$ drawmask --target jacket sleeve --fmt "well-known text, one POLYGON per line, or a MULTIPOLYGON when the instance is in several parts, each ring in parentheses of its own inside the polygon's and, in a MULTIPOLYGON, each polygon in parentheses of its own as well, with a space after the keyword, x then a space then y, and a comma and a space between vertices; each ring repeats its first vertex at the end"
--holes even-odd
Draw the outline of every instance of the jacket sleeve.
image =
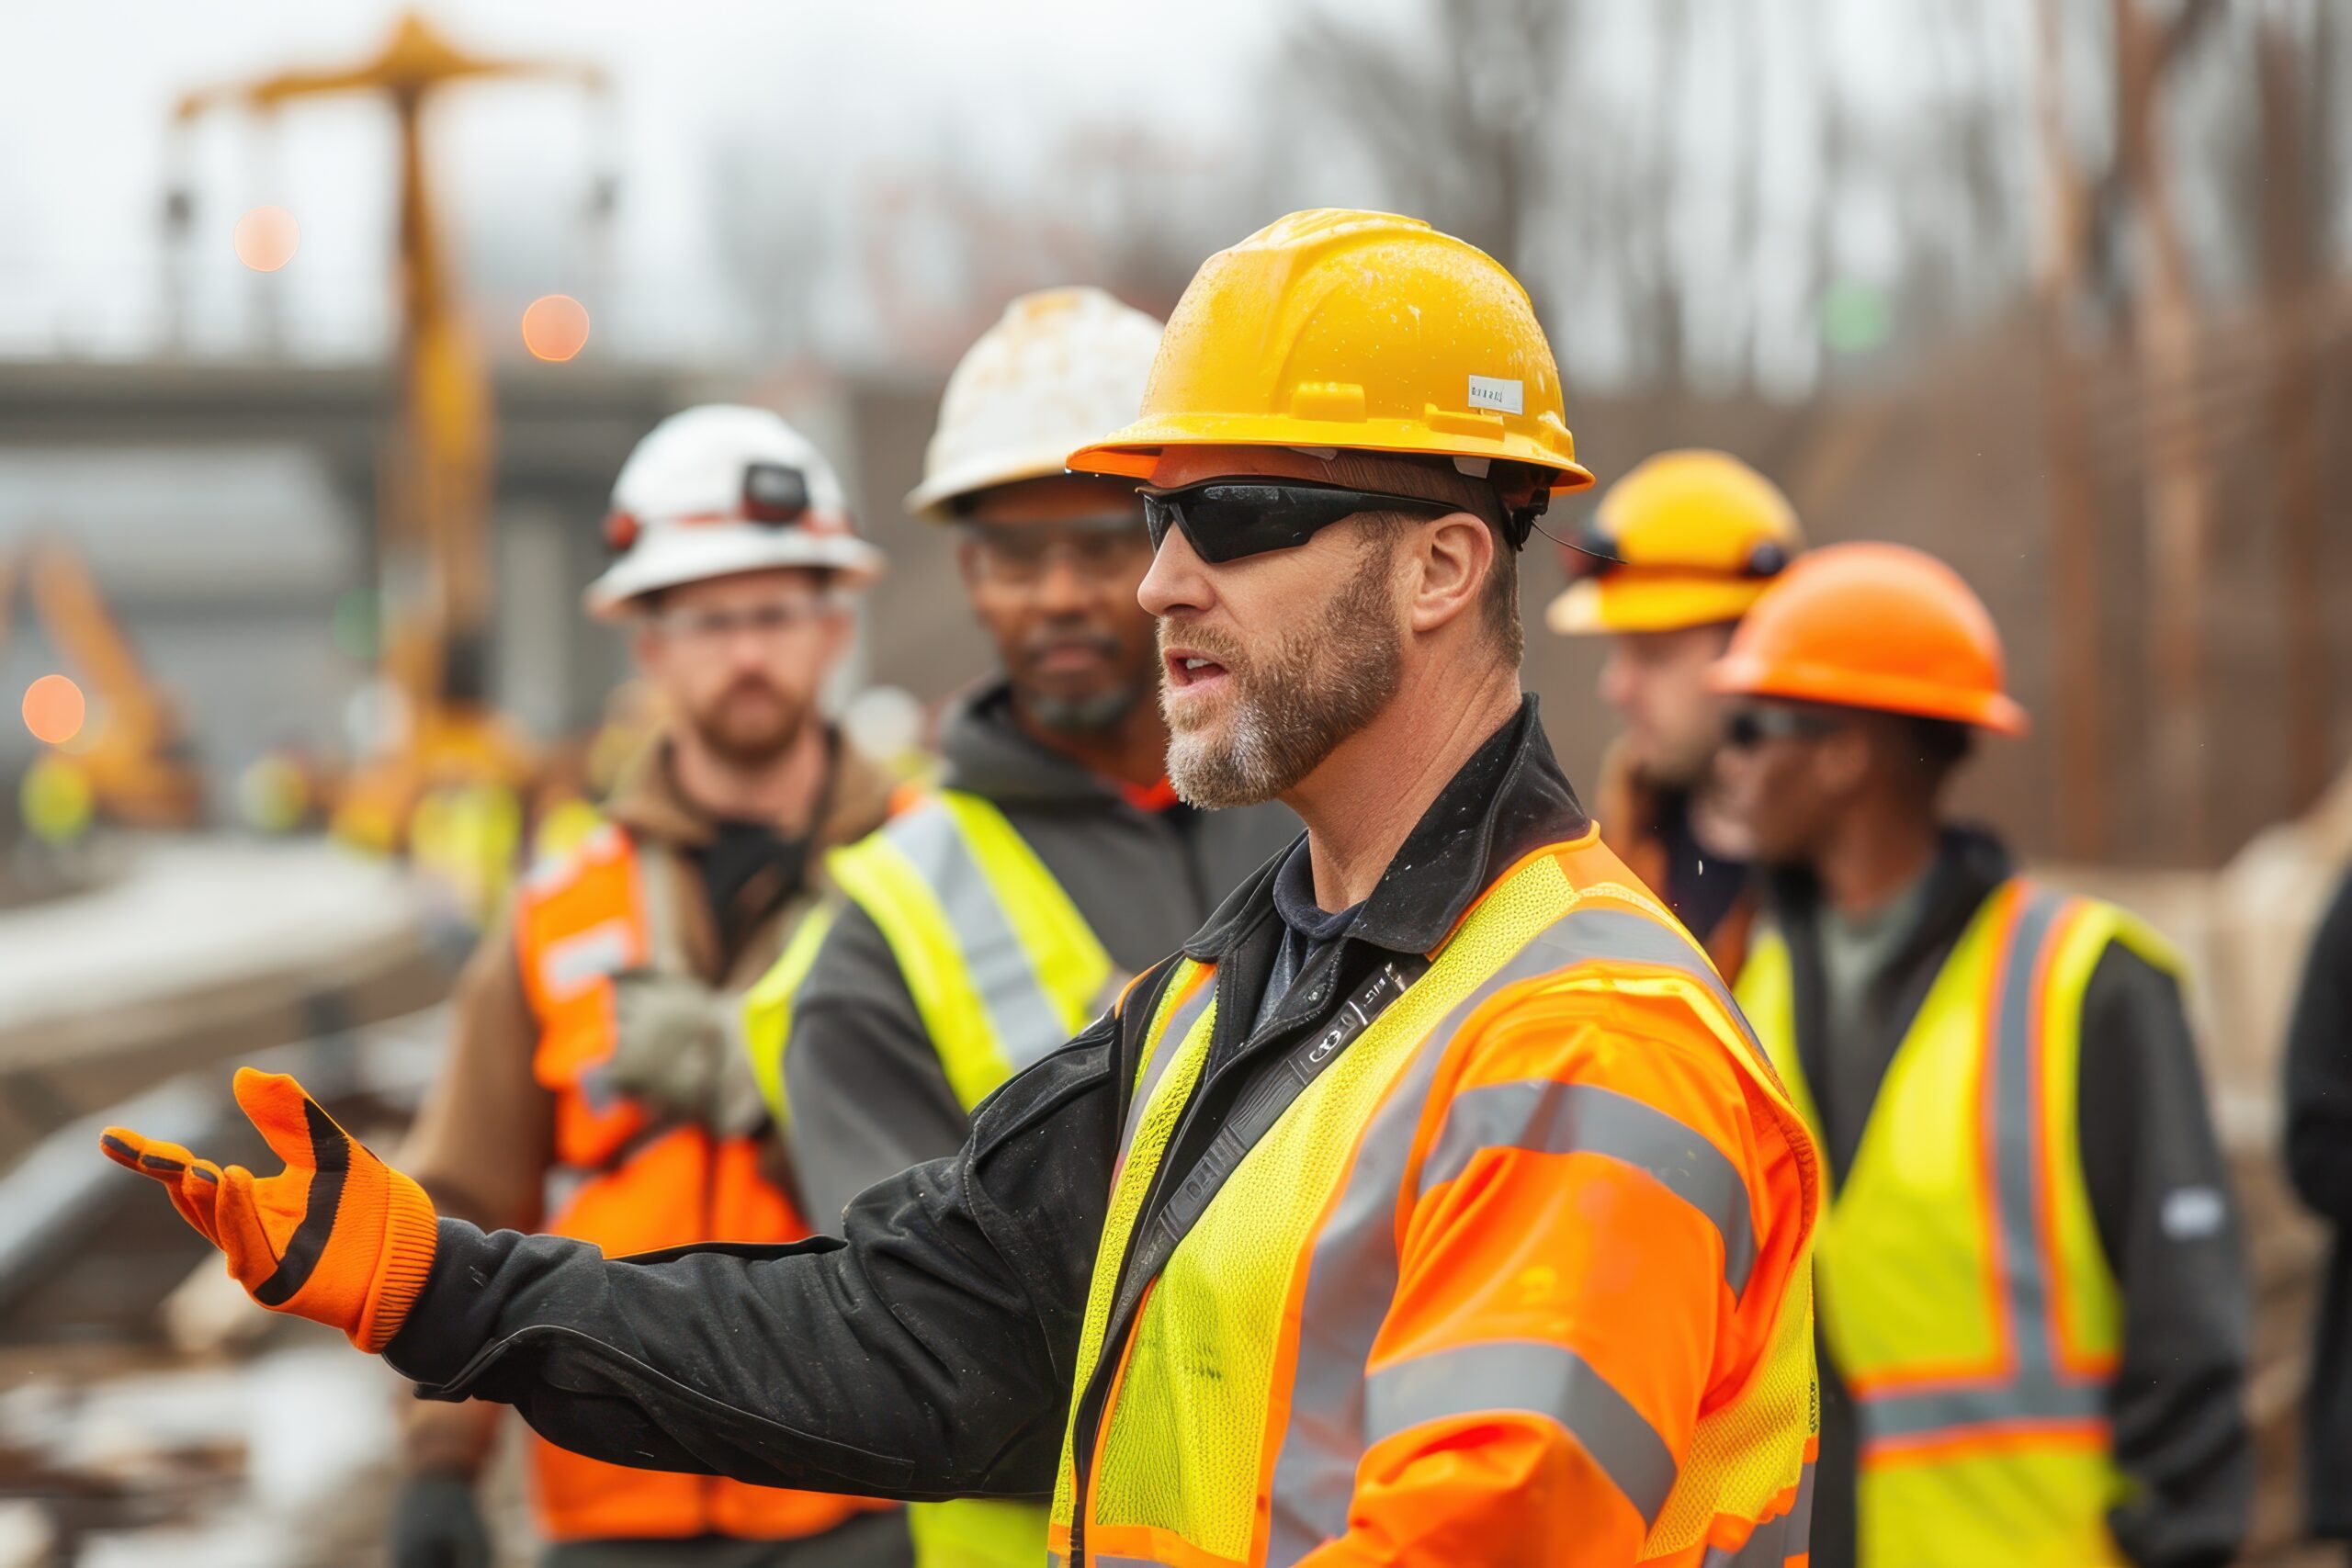
POLYGON ((2288 1035, 2285 1092, 2285 1156, 2290 1178, 2306 1204, 2337 1227, 2352 1227, 2352 876, 2345 878, 2315 933, 2288 1035))
POLYGON ((1759 1122, 1724 1049, 1664 1001, 1547 996, 1483 1032, 1406 1169, 1397 1290, 1367 1362, 1365 1438, 1345 1533, 1306 1557, 1313 1568, 1544 1565, 1547 1568, 1631 1568, 1675 1483, 1702 1409, 1764 1352, 1779 1303, 1802 1257, 1802 1178, 1787 1144, 1759 1122))
POLYGON ((1094 1242, 1101 1232, 1122 1104, 1117 1024, 1107 1018, 983 1102, 964 1148, 864 1193, 844 1216, 843 1235, 782 1247, 707 1246, 608 1262, 585 1243, 443 1223, 432 1276, 385 1358, 432 1398, 484 1398, 514 1404, 542 1437, 590 1457, 637 1467, 726 1475, 750 1483, 916 1499, 1042 1494, 1053 1484, 1094 1242))
POLYGON ((2140 1568, 2215 1568, 2233 1558, 2246 1529, 2255 1483, 2255 1458, 2243 1404, 2251 1338, 2251 1298, 2239 1222, 2208 1106, 2197 1055, 2176 980, 2122 944, 2111 944, 2093 971, 2084 1004, 2078 1127, 2094 1220, 2118 1284, 2123 1316, 2120 1358, 2109 1399, 2114 1459, 2133 1485, 2132 1497, 2109 1512, 2109 1528, 2124 1554, 2140 1568))
POLYGON ((964 1143, 968 1126, 888 944, 868 914, 848 904, 834 921, 794 1000, 783 1066, 792 1156, 808 1217, 820 1228, 831 1230, 858 1193, 910 1167, 951 1154, 964 1143))

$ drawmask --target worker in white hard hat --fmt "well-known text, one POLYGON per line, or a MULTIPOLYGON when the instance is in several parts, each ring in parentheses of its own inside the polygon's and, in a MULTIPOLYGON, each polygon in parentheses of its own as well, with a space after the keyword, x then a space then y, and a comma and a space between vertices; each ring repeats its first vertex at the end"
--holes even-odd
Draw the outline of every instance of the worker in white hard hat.
MULTIPOLYGON (((592 614, 628 628, 638 668, 666 716, 653 741, 619 777, 598 831, 531 872, 460 980, 450 1051, 404 1153, 436 1207, 483 1226, 580 1236, 615 1256, 702 1242, 783 1243, 808 1233, 784 1173, 779 1136, 753 1081, 740 1027, 742 991, 770 967, 808 910, 822 854, 872 830, 888 812, 888 783, 844 745, 818 710, 819 690, 852 637, 851 596, 883 570, 882 555, 857 534, 833 469, 808 440, 771 411, 708 405, 673 415, 644 438, 619 474, 605 526, 612 561, 585 595, 592 614)), ((903 1511, 865 1501, 601 1463, 529 1438, 532 1503, 546 1568, 623 1568, 641 1562, 739 1568, 901 1564, 910 1552, 903 1511)), ((495 1406, 418 1404, 408 1427, 409 1477, 391 1520, 393 1568, 488 1568, 494 1557, 474 1484, 492 1444, 495 1406)))
MULTIPOLYGON (((831 929, 795 948, 752 994, 750 1036, 776 1120, 788 1124, 812 1223, 830 1229, 851 1199, 874 1183, 963 1146, 970 1109, 1009 1077, 1057 1047, 1112 1000, 1120 984, 1201 926, 1227 892, 1299 832, 1297 819, 1277 804, 1208 814, 1181 803, 1167 780, 1154 622, 1136 596, 1154 555, 1132 484, 1065 472, 1064 456, 1089 438, 1136 418, 1161 323, 1094 288, 1057 288, 1014 299, 953 372, 910 512, 953 533, 972 608, 994 643, 1000 667, 955 705, 942 731, 943 786, 868 840, 832 857, 831 929)), ((916 1506, 910 1516, 922 1568, 1039 1563, 1046 1550, 1046 1517, 1043 1504, 972 1501, 916 1506)))

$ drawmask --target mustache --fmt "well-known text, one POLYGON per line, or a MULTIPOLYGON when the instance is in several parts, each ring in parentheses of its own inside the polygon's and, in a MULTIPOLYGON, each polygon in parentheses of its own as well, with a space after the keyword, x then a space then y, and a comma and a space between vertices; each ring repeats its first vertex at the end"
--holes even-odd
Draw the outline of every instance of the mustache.
POLYGON ((1107 658, 1116 658, 1120 647, 1115 637, 1101 633, 1048 629, 1031 635, 1022 643, 1022 653, 1033 657, 1063 648, 1081 648, 1107 658))
POLYGON ((1158 646, 1163 656, 1173 645, 1180 644, 1224 666, 1230 671, 1238 671, 1249 656, 1238 641, 1207 626, 1162 618, 1158 622, 1158 646))

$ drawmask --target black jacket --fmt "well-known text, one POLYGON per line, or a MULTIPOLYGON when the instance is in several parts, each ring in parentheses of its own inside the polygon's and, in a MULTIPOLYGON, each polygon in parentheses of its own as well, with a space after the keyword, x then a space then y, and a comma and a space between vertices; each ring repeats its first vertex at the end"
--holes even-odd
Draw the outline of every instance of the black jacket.
MULTIPOLYGON (((1298 818, 1278 804, 1212 813, 1180 806, 1144 809, 1091 772, 1028 738, 1012 721, 1009 689, 999 680, 952 714, 942 737, 946 784, 996 804, 1062 887, 1121 970, 1135 975, 1177 948, 1244 879, 1299 836, 1298 818)), ((792 1155, 804 1212, 819 1228, 831 1229, 856 1194, 909 1166, 951 1154, 965 1141, 968 1124, 888 942, 868 915, 853 904, 841 912, 794 998, 784 1076, 793 1116, 792 1155)))
POLYGON ((2311 949, 2289 1036, 2286 1075, 2286 1157, 2290 1178, 2305 1202, 2337 1232, 2315 1329, 2314 1357, 2306 1400, 2305 1486, 2311 1531, 2320 1537, 2352 1540, 2352 876, 2346 877, 2326 913, 2311 949))
MULTIPOLYGON (((2251 1299, 2234 1204, 2219 1226, 2167 1234, 2167 1200, 2185 1191, 2229 1192, 2182 1001, 2172 977, 2121 944, 2111 944, 2095 965, 2084 1002, 2077 1130, 2094 1220, 2123 1303, 2122 1352, 2109 1404, 2114 1458, 2137 1492, 2109 1517, 2117 1545, 2138 1568, 2218 1568, 2233 1555, 2245 1529, 2255 1483, 2254 1454, 2241 1399, 2250 1354, 2251 1299)), ((1867 1047, 1840 1061, 1825 1060, 1816 889, 1802 874, 1778 873, 1767 880, 1768 908, 1792 949, 1798 1051, 1820 1114, 1833 1182, 1850 1168, 1879 1087, 1928 988, 1984 898, 2013 874, 2007 852, 1984 833, 1948 830, 1930 877, 1918 926, 1867 992, 1867 1047)), ((1823 1420, 1812 1542, 1814 1568, 1851 1568, 1855 1562, 1856 1413, 1825 1344, 1819 1349, 1823 1420)))
MULTIPOLYGON (((961 1495, 1037 1496, 1051 1491, 1070 1399, 1080 1325, 1143 1032, 1170 969, 1162 965, 1137 983, 1126 1005, 981 1102, 959 1152, 893 1177, 849 1205, 842 1235, 784 1247, 710 1246, 608 1262, 586 1243, 443 1224, 429 1280, 385 1356, 430 1396, 508 1402, 551 1441, 615 1463, 922 1500, 961 1495)), ((1290 1048, 1318 1035, 1379 966, 1432 952, 1480 893, 1527 852, 1581 835, 1586 820, 1544 739, 1531 700, 1457 773, 1420 819, 1345 935, 1306 964, 1266 1023, 1244 1036, 1253 1006, 1218 1007, 1208 1064, 1136 1222, 1096 1380, 1079 1396, 1076 1450, 1084 1462, 1140 1290, 1183 1226, 1244 1151, 1218 1136, 1245 1093, 1293 1082, 1290 1048)), ((1236 892, 1184 951, 1216 964, 1237 1004, 1259 996, 1283 935, 1267 867, 1236 892)))

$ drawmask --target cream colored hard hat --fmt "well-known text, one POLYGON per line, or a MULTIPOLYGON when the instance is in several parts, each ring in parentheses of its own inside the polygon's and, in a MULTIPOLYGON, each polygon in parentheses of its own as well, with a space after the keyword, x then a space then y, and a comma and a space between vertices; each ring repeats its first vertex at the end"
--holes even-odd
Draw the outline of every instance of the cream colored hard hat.
POLYGON ((927 521, 951 521, 956 500, 993 486, 1063 473, 1069 453, 1135 420, 1162 333, 1161 322, 1096 288, 1072 287, 1034 292, 1011 301, 999 321, 972 344, 949 378, 935 432, 926 450, 922 481, 905 499, 909 512, 927 521))
POLYGON ((855 586, 879 576, 887 561, 879 549, 857 536, 838 476, 810 441, 771 410, 738 405, 704 405, 670 415, 639 443, 616 481, 605 531, 615 559, 587 591, 587 608, 601 618, 618 618, 642 594, 695 581, 766 569, 808 568, 832 570, 855 586))

